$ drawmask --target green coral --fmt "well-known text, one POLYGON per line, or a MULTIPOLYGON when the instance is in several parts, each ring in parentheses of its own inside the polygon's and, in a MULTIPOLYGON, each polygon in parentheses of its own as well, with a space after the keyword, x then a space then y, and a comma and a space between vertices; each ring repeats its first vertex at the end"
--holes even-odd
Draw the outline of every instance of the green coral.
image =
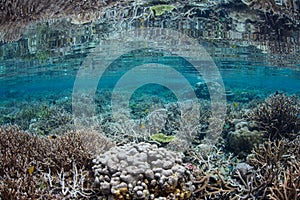
POLYGON ((156 16, 160 16, 164 14, 166 12, 170 12, 174 9, 176 9, 176 7, 172 5, 154 5, 156 6, 151 6, 150 8, 152 13, 156 16))
POLYGON ((169 136, 162 133, 156 133, 158 134, 153 134, 151 137, 151 139, 157 142, 164 143, 168 143, 174 141, 176 138, 176 136, 169 136))

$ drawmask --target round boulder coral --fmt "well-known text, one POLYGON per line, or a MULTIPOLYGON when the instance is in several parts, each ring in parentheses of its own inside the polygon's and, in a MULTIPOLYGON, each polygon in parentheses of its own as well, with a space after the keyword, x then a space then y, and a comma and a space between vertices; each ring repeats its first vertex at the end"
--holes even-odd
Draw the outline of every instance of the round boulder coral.
POLYGON ((189 199, 194 189, 192 182, 193 181, 193 177, 189 170, 183 165, 181 157, 175 153, 164 148, 159 148, 155 145, 144 143, 140 143, 138 144, 128 144, 124 146, 116 147, 111 148, 111 149, 93 160, 94 165, 93 168, 95 179, 95 184, 99 189, 103 195, 109 198, 112 197, 115 199, 189 199))

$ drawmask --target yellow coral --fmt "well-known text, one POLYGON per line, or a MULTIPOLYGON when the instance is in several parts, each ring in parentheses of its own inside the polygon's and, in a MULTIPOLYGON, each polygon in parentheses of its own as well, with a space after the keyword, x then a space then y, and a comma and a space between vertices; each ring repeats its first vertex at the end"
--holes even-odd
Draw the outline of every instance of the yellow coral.
POLYGON ((124 188, 120 188, 119 191, 121 194, 127 193, 128 191, 127 187, 122 187, 124 188))
POLYGON ((34 166, 30 166, 28 170, 28 172, 31 176, 32 175, 34 170, 34 166))
POLYGON ((131 199, 129 194, 128 193, 128 189, 127 187, 123 187, 118 189, 113 190, 114 199, 123 200, 127 199, 131 199))

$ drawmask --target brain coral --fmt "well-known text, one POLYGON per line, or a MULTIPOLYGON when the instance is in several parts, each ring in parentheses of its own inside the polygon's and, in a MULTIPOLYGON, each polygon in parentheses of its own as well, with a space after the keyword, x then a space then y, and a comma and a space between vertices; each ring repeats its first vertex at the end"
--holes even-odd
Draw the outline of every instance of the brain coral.
POLYGON ((95 184, 103 195, 109 198, 120 199, 189 199, 194 189, 194 187, 192 183, 193 177, 189 170, 182 165, 181 157, 175 153, 164 148, 159 148, 155 145, 146 143, 132 144, 132 143, 124 146, 114 147, 99 156, 93 160, 94 165, 93 169, 95 177, 95 184))

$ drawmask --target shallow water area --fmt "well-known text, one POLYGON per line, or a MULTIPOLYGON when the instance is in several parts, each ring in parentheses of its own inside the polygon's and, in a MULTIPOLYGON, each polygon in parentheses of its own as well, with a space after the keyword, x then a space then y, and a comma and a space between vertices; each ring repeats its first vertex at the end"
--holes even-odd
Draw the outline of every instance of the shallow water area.
MULTIPOLYGON (((31 32, 50 25, 44 24, 39 24, 31 27, 21 40, 11 43, 1 44, 1 112, 5 114, 0 123, 18 123, 15 119, 16 112, 31 105, 60 106, 75 117, 78 115, 86 119, 110 115, 115 104, 115 108, 128 110, 133 118, 145 117, 152 111, 159 108, 164 108, 168 103, 190 100, 196 97, 201 101, 224 101, 220 104, 227 103, 227 106, 238 105, 243 108, 253 101, 262 101, 270 95, 278 92, 299 96, 300 78, 298 52, 291 54, 276 52, 268 50, 257 42, 250 42, 246 43, 239 40, 210 40, 188 36, 194 41, 199 43, 207 55, 208 65, 203 57, 191 57, 187 59, 167 49, 151 48, 157 44, 149 40, 147 45, 142 48, 135 46, 139 43, 124 40, 124 45, 115 42, 126 29, 115 32, 98 30, 95 34, 89 32, 85 34, 80 31, 74 33, 70 36, 65 33, 61 35, 56 27, 43 35, 31 36, 31 32), (200 65, 196 68, 189 60, 200 65)), ((78 30, 92 30, 96 24, 89 24, 85 25, 77 25, 78 30)), ((131 27, 128 31, 139 31, 140 27, 131 27)), ((208 113, 213 108, 206 106, 208 113)), ((28 119, 30 124, 37 119, 28 119)), ((184 48, 179 46, 179 50, 184 48)), ((120 110, 115 112, 124 112, 120 110)))
MULTIPOLYGON (((108 4, 99 17, 81 20, 67 15, 26 24, 18 41, 0 41, 0 199, 26 199, 42 197, 49 199, 144 199, 175 200, 192 199, 298 199, 300 195, 299 167, 300 125, 300 32, 297 23, 298 12, 287 12, 290 7, 282 3, 280 8, 277 0, 272 10, 263 10, 258 1, 229 1, 178 1, 169 5, 169 1, 128 3, 120 2, 108 4)), ((3 39, 11 38, 2 33, 3 39)))
MULTIPOLYGON (((277 91, 282 91, 290 94, 299 93, 300 84, 299 63, 288 55, 281 55, 280 59, 276 59, 271 53, 265 53, 253 46, 239 47, 222 44, 205 43, 204 48, 211 56, 219 70, 226 89, 229 90, 244 90, 244 92, 256 90, 257 94, 271 93, 277 91)), ((7 51, 13 46, 19 46, 20 49, 23 43, 19 42, 4 44, 2 46, 0 79, 1 85, 1 99, 16 98, 22 99, 26 93, 34 94, 36 99, 41 98, 38 94, 45 93, 71 91, 79 68, 89 52, 79 53, 73 50, 73 55, 65 48, 61 48, 62 54, 69 54, 53 58, 49 55, 41 59, 34 56, 39 53, 26 53, 34 57, 27 59, 24 55, 13 54, 17 57, 10 57, 7 51)), ((197 82, 204 81, 200 74, 195 73, 183 59, 176 58, 175 56, 161 55, 152 55, 147 51, 136 56, 132 52, 120 57, 117 61, 113 62, 102 79, 98 86, 105 88, 112 88, 120 76, 130 69, 130 66, 137 66, 146 63, 156 63, 168 65, 177 69, 190 81, 193 88, 197 82)), ((147 69, 140 73, 147 76, 147 69)), ((82 51, 87 51, 84 47, 82 51)), ((91 47, 88 51, 93 51, 91 47)), ((96 56, 98 52, 93 52, 96 56)), ((294 55, 295 59, 299 56, 294 55)), ((87 41, 85 45, 90 44, 87 41)), ((118 54, 117 48, 115 53, 118 54)))

